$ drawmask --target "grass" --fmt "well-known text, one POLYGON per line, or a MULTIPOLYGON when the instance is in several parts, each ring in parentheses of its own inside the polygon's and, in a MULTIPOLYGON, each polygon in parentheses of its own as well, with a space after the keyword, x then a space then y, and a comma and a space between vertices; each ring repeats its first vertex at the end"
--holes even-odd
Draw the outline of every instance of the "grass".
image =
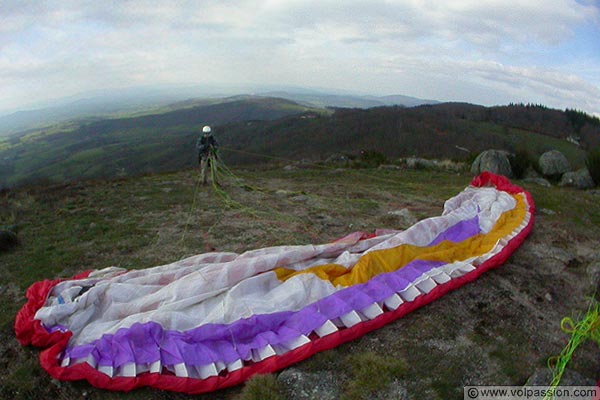
POLYGON ((384 390, 396 379, 403 378, 407 371, 407 367, 403 361, 390 356, 382 356, 370 351, 351 355, 346 361, 350 371, 350 379, 340 399, 349 400, 353 400, 372 399, 379 392, 384 390))
MULTIPOLYGON (((75 398, 86 392, 89 399, 161 399, 168 395, 146 388, 126 394, 96 390, 85 382, 54 384, 38 364, 38 349, 22 349, 15 343, 11 326, 16 313, 25 300, 23 291, 35 281, 69 276, 87 269, 99 269, 114 265, 129 268, 144 268, 171 262, 187 256, 213 250, 242 252, 246 250, 280 244, 323 243, 357 230, 372 231, 379 227, 398 228, 387 212, 407 208, 420 218, 440 214, 444 200, 462 190, 471 179, 470 175, 421 170, 344 170, 314 169, 286 171, 280 168, 233 170, 244 184, 238 184, 231 178, 224 180, 225 193, 244 207, 229 206, 209 187, 198 187, 197 170, 108 181, 100 181, 16 190, 0 197, 0 216, 17 224, 22 245, 11 252, 0 254, 0 326, 2 330, 0 360, 8 372, 0 378, 5 397, 36 398, 44 397, 75 398)), ((431 308, 389 328, 378 338, 390 336, 385 349, 375 348, 368 336, 359 341, 315 356, 300 365, 307 371, 332 371, 344 378, 345 399, 368 398, 395 380, 411 375, 425 376, 440 369, 440 363, 446 356, 427 347, 427 341, 454 340, 463 321, 447 317, 435 319, 426 317, 436 311, 434 302, 431 308), (417 347, 404 340, 417 337, 424 342, 417 347)), ((553 224, 575 229, 582 238, 598 237, 600 224, 600 204, 593 194, 572 189, 525 184, 525 188, 531 191, 538 207, 553 210, 555 214, 543 217, 553 224)), ((255 378, 243 386, 200 397, 230 399, 281 398, 275 374, 255 378)), ((433 392, 442 398, 456 397, 458 380, 467 368, 446 368, 447 376, 438 375, 431 385, 433 392)), ((521 377, 522 370, 514 367, 514 357, 491 345, 498 352, 491 355, 503 368, 503 376, 521 377)), ((520 344, 511 344, 511 351, 519 352, 520 344)), ((191 397, 174 394, 168 398, 182 399, 191 397)))
POLYGON ((247 381, 238 399, 241 400, 285 400, 281 393, 275 376, 271 374, 267 374, 265 375, 256 375, 247 381))

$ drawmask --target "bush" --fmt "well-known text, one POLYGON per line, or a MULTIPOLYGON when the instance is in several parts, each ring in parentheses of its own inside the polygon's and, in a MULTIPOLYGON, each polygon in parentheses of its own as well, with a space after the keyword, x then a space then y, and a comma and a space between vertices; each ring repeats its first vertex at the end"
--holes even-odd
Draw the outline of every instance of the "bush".
POLYGON ((372 352, 366 352, 352 355, 347 361, 349 366, 352 378, 347 384, 342 399, 349 400, 368 399, 372 398, 380 391, 384 390, 391 382, 404 376, 407 372, 407 368, 404 361, 390 356, 382 356, 372 352))
POLYGON ((282 400, 284 399, 279 390, 279 387, 275 376, 271 374, 267 374, 263 375, 255 375, 246 382, 242 391, 239 397, 239 400, 282 400))
POLYGON ((509 159, 514 177, 518 179, 522 179, 524 177, 525 173, 530 166, 534 166, 536 163, 532 155, 525 149, 517 150, 515 154, 510 156, 509 159))
POLYGON ((473 164, 475 160, 479 155, 481 153, 477 152, 470 152, 464 161, 467 164, 467 169, 471 170, 470 169, 473 164))
POLYGON ((593 180, 596 185, 600 185, 600 148, 589 150, 586 157, 586 165, 593 180))
POLYGON ((0 230, 0 252, 8 251, 19 245, 19 240, 16 233, 12 231, 6 230, 0 230))
POLYGON ((383 154, 381 152, 369 150, 361 150, 360 157, 353 162, 351 166, 354 168, 375 168, 380 165, 388 163, 387 157, 383 154))

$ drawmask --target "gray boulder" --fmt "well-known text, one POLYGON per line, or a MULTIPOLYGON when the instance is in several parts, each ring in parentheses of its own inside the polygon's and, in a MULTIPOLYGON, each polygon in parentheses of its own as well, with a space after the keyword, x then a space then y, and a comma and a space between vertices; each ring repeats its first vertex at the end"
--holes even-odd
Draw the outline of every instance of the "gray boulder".
POLYGON ((589 278, 591 284, 595 287, 599 287, 600 285, 600 261, 595 261, 588 265, 586 269, 587 274, 589 278))
POLYGON ((340 398, 340 390, 336 375, 332 372, 326 371, 317 373, 305 372, 295 368, 289 368, 280 373, 277 380, 285 395, 285 399, 296 400, 320 399, 327 400, 334 400, 340 398))
POLYGON ((349 163, 350 162, 349 158, 345 155, 341 154, 331 154, 325 161, 325 163, 330 164, 341 164, 345 165, 349 163))
POLYGON ((476 158, 471 167, 471 172, 474 174, 479 174, 486 171, 499 175, 503 175, 508 177, 512 177, 512 171, 509 160, 505 152, 497 150, 488 150, 479 154, 476 158))
POLYGON ((413 169, 436 169, 438 164, 438 160, 430 160, 421 158, 413 157, 412 157, 405 159, 407 167, 413 169))
POLYGON ((418 222, 418 220, 411 211, 406 208, 400 210, 388 211, 388 215, 396 216, 401 221, 403 226, 405 226, 409 227, 413 225, 418 222))
POLYGON ((560 182, 558 186, 566 186, 573 187, 579 189, 589 189, 594 188, 595 184, 587 168, 583 168, 573 172, 567 172, 563 174, 560 182))
POLYGON ((556 150, 551 150, 541 155, 539 159, 539 165, 541 173, 545 176, 554 177, 559 177, 566 172, 570 171, 570 165, 568 161, 564 155, 560 152, 556 150))
POLYGON ((537 177, 539 178, 527 178, 523 179, 523 182, 529 183, 533 183, 538 185, 546 187, 550 187, 552 186, 550 182, 547 180, 543 178, 537 177))

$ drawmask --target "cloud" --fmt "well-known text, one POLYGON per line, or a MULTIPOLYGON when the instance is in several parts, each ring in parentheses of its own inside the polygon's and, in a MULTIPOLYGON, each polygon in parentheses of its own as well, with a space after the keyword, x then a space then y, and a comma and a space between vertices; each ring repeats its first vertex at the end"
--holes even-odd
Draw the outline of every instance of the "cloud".
POLYGON ((260 2, 246 0, 218 1, 66 0, 59 2, 47 0, 3 1, 0 5, 3 22, 0 28, 0 80, 4 93, 0 97, 0 108, 17 100, 25 90, 38 86, 37 94, 50 93, 60 87, 75 91, 128 84, 244 82, 331 86, 352 90, 371 91, 461 99, 482 98, 477 89, 496 88, 501 95, 546 98, 557 104, 573 101, 597 108, 599 79, 593 80, 600 56, 571 51, 569 60, 560 65, 560 57, 579 37, 581 27, 590 27, 588 40, 598 33, 599 7, 590 1, 560 0, 456 0, 448 2, 426 2, 414 0, 345 0, 267 0, 260 2), (587 71, 577 72, 577 65, 587 65, 587 71), (437 92, 432 82, 440 84, 437 92))

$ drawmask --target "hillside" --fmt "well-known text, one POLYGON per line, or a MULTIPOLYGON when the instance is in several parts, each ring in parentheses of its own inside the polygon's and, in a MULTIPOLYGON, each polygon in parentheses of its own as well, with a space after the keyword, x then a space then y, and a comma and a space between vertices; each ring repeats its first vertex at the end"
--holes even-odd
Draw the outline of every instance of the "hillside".
POLYGON ((189 106, 185 104, 180 108, 161 113, 127 118, 103 119, 71 123, 41 130, 33 130, 14 135, 0 143, 0 188, 33 183, 57 183, 74 180, 131 175, 180 169, 192 165, 195 161, 195 142, 203 125, 208 124, 216 126, 244 121, 270 120, 314 110, 283 99, 256 97, 223 99, 189 106))
MULTIPOLYGON (((569 158, 574 167, 583 165, 583 149, 600 145, 600 121, 591 118, 580 125, 575 125, 566 112, 532 106, 520 106, 488 107, 457 103, 445 103, 411 108, 395 107, 379 107, 365 110, 355 109, 337 109, 332 116, 295 117, 259 123, 229 125, 223 128, 222 142, 233 149, 248 152, 295 159, 323 160, 333 153, 344 153, 357 156, 361 150, 380 152, 392 161, 399 157, 415 156, 429 158, 467 159, 472 155, 491 148, 502 149, 513 152, 519 149, 526 149, 533 155, 539 155, 550 149, 559 149, 569 158), (580 137, 581 143, 580 147, 568 141, 568 137, 580 137)), ((234 152, 225 154, 229 163, 258 162, 260 158, 234 152)))
POLYGON ((390 162, 408 156, 468 160, 481 151, 492 148, 514 152, 524 148, 535 157, 554 148, 564 153, 575 169, 583 166, 585 150, 600 146, 600 120, 572 110, 560 111, 538 106, 517 105, 490 107, 458 103, 446 103, 409 108, 396 106, 365 109, 345 108, 330 110, 316 109, 278 98, 240 96, 232 98, 179 102, 159 113, 134 117, 78 121, 50 129, 27 131, 0 142, 0 188, 39 183, 56 183, 83 179, 132 176, 148 173, 170 171, 190 167, 196 163, 195 142, 202 124, 215 125, 223 159, 230 164, 265 162, 277 158, 292 162, 302 160, 317 162, 325 160, 333 154, 344 154, 355 158, 362 150, 380 154, 390 162))
MULTIPOLYGON (((83 382, 54 382, 38 365, 39 350, 18 346, 12 328, 14 315, 25 300, 25 289, 36 280, 70 276, 84 270, 115 265, 128 268, 151 267, 212 250, 241 252, 266 246, 328 242, 356 230, 371 232, 377 228, 405 229, 413 222, 391 212, 406 209, 415 220, 441 214, 444 201, 462 190, 473 177, 466 174, 406 170, 294 169, 232 169, 233 174, 221 180, 229 203, 210 187, 198 188, 198 173, 194 170, 117 180, 74 183, 58 186, 11 190, 0 195, 0 225, 17 225, 22 245, 11 252, 0 254, 0 363, 6 372, 0 377, 0 398, 33 399, 223 399, 289 398, 284 395, 295 388, 284 376, 301 376, 320 399, 332 393, 349 398, 400 398, 398 393, 406 393, 410 399, 463 399, 463 385, 522 385, 536 369, 544 369, 548 358, 561 352, 568 336, 560 330, 560 319, 584 310, 594 288, 585 270, 598 263, 597 240, 600 230, 600 204, 597 193, 516 183, 531 191, 538 210, 532 234, 503 266, 386 326, 346 345, 320 354, 284 371, 234 388, 202 396, 188 396, 144 389, 125 394, 98 390, 83 382), (377 385, 373 392, 360 392, 366 382, 377 385)), ((590 343, 577 351, 570 368, 587 377, 597 379, 599 347, 590 343)))

